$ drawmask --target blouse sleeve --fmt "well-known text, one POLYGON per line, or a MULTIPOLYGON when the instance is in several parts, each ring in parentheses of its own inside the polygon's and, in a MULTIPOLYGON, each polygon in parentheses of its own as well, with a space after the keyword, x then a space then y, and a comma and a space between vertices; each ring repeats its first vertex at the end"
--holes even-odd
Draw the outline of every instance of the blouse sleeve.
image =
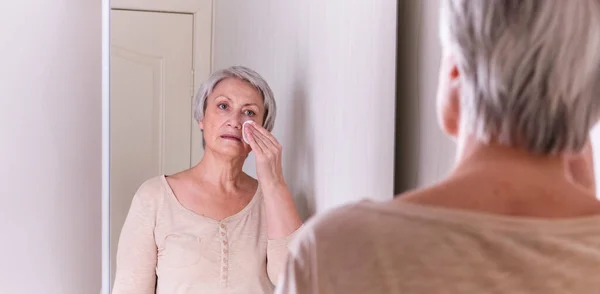
POLYGON ((279 239, 271 239, 267 241, 267 270, 268 276, 271 281, 274 285, 277 285, 277 281, 279 276, 284 268, 288 253, 288 246, 302 227, 302 226, 291 234, 286 237, 279 239))
POLYGON ((154 236, 154 231, 156 220, 157 205, 156 200, 157 192, 142 185, 134 196, 119 239, 116 266, 116 275, 112 294, 155 294, 156 283, 157 247, 154 236))

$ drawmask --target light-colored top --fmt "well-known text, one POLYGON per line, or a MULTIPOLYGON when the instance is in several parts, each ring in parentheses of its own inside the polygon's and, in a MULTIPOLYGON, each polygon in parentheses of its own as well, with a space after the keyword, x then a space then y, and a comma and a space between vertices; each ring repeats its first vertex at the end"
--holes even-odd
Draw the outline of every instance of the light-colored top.
POLYGON ((294 234, 280 240, 267 240, 267 224, 262 195, 259 188, 250 203, 238 213, 220 221, 198 215, 180 204, 163 175, 149 180, 140 187, 134 197, 119 240, 117 256, 116 273, 113 294, 144 294, 253 293, 272 293, 277 279, 285 263, 288 242, 294 234))
POLYGON ((288 261, 275 293, 329 294, 398 293, 407 294, 440 293, 502 293, 521 294, 525 293, 564 294, 568 293, 585 294, 600 293, 600 216, 555 220, 548 220, 503 216, 432 207, 406 203, 384 203, 360 202, 309 221, 292 242, 288 261))

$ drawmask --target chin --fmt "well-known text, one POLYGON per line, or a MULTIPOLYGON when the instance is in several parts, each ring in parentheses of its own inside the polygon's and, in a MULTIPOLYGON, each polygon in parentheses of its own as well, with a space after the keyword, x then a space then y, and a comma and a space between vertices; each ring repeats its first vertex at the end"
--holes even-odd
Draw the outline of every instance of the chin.
POLYGON ((243 157, 247 156, 244 151, 240 150, 236 150, 226 149, 221 151, 218 153, 228 157, 235 158, 243 157))
POLYGON ((215 146, 211 148, 213 152, 219 154, 223 156, 234 158, 243 157, 247 157, 248 153, 243 146, 235 146, 227 144, 219 144, 219 146, 215 146))

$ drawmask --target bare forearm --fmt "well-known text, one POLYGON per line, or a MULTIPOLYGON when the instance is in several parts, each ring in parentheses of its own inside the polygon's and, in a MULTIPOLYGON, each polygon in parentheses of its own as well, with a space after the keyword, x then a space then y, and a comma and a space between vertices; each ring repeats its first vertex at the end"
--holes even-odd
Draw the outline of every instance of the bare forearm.
POLYGON ((262 187, 264 199, 265 208, 267 216, 268 236, 269 239, 276 239, 285 238, 298 229, 303 224, 297 211, 291 192, 286 184, 282 183, 277 185, 262 187))

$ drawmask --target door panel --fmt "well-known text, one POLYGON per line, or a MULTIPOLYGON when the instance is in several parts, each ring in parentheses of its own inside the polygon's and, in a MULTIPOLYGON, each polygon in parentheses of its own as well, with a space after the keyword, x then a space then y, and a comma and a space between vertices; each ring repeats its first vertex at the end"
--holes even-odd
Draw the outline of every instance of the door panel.
POLYGON ((205 8, 210 5, 212 0, 111 0, 110 6, 113 8, 133 10, 156 11, 164 11, 175 12, 192 13, 205 8))
POLYGON ((189 14, 112 10, 111 14, 110 133, 110 163, 111 273, 114 280, 114 268, 118 239, 134 193, 143 181, 161 174, 172 174, 190 167, 191 155, 191 104, 193 84, 192 78, 193 58, 193 16, 189 14))

